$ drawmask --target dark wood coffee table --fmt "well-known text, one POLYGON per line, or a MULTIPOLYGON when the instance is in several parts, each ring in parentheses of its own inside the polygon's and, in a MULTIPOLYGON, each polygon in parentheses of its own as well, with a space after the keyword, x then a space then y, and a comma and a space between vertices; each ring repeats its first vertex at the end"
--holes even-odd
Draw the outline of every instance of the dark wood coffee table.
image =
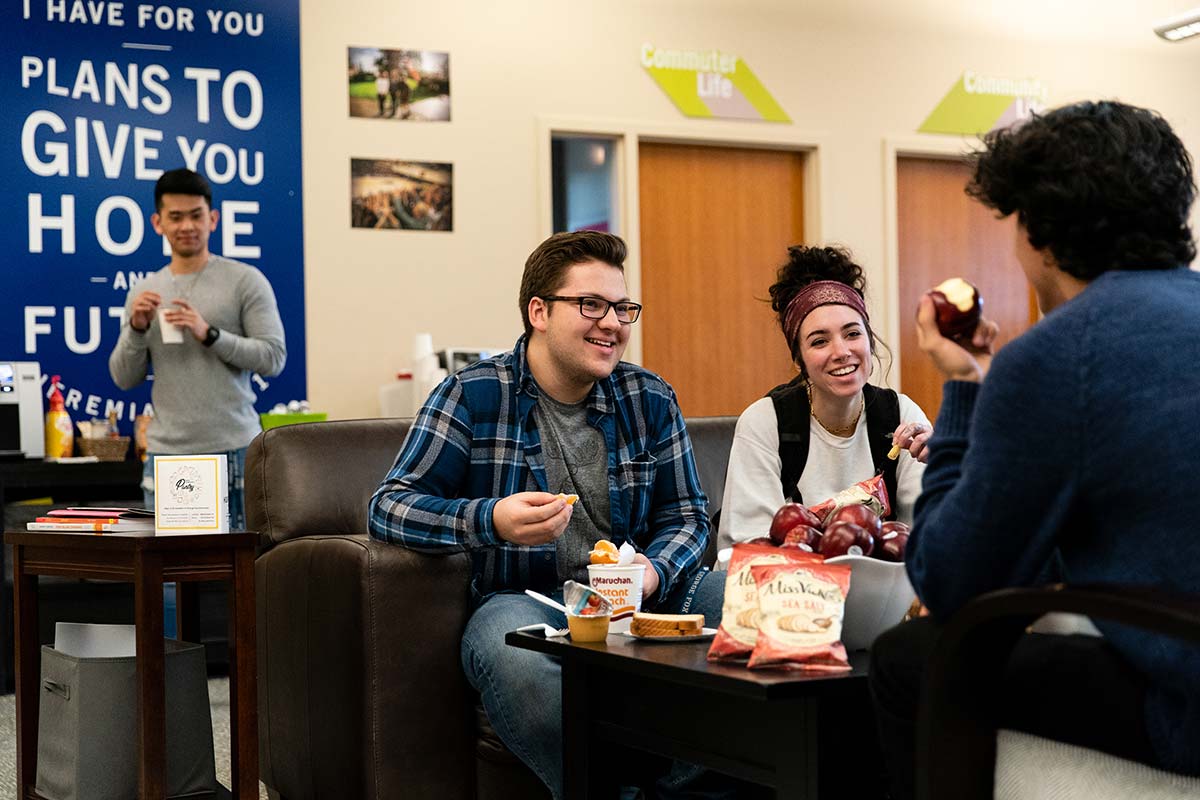
POLYGON ((742 666, 708 663, 706 656, 710 641, 670 643, 641 642, 619 634, 610 634, 606 642, 592 644, 545 638, 540 633, 514 632, 506 634, 506 644, 543 653, 562 660, 565 794, 571 800, 614 796, 616 764, 624 747, 694 763, 775 790, 778 798, 812 800, 818 796, 868 798, 877 790, 880 771, 866 680, 868 653, 851 654, 852 672, 830 675, 811 675, 783 670, 750 670, 742 666))
POLYGON ((47 532, 5 532, 5 542, 13 546, 13 565, 16 671, 17 787, 19 800, 39 798, 35 790, 40 680, 38 629, 37 575, 47 575, 131 582, 135 586, 139 776, 138 796, 144 800, 160 800, 165 797, 165 708, 162 583, 167 582, 224 581, 229 583, 231 759, 232 794, 239 800, 255 800, 259 797, 254 582, 255 533, 142 536, 71 534, 47 532))

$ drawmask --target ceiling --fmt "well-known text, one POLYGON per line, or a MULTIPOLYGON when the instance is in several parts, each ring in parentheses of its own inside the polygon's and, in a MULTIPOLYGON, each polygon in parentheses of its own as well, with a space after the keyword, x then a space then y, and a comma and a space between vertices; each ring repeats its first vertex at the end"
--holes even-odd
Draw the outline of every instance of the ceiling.
MULTIPOLYGON (((1053 44, 1078 44, 1163 52, 1184 51, 1200 53, 1200 38, 1178 43, 1168 43, 1153 33, 1153 28, 1160 23, 1194 9, 1200 11, 1200 0, 1010 0, 837 0, 833 2, 813 2, 805 13, 843 26, 848 23, 877 31, 882 28, 901 32, 907 29, 944 30, 946 34, 967 33, 976 36, 990 29, 996 37, 1053 44)), ((784 1, 778 5, 795 9, 795 3, 784 1)))

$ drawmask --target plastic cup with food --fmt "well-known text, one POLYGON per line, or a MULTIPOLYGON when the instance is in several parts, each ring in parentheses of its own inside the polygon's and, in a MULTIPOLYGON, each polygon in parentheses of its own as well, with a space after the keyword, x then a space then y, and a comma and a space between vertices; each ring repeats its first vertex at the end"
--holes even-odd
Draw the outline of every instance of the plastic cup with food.
POLYGON ((184 341, 182 329, 166 320, 166 314, 172 311, 179 310, 175 308, 159 308, 158 313, 158 320, 161 337, 164 344, 180 344, 184 341))
POLYGON ((609 631, 612 614, 611 604, 602 594, 583 584, 568 580, 564 586, 564 605, 566 606, 568 627, 572 640, 576 642, 600 642, 605 640, 609 631))

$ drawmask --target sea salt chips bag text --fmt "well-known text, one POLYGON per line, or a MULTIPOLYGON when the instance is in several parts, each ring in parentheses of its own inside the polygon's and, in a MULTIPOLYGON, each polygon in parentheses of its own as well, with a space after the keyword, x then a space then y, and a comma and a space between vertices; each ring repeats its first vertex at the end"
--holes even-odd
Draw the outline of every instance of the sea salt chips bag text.
POLYGON ((759 565, 751 566, 751 572, 756 585, 760 616, 757 641, 748 663, 749 668, 778 667, 816 672, 842 672, 851 670, 844 645, 840 640, 851 571, 848 565, 811 562, 759 565))
POLYGON ((776 546, 768 541, 761 542, 742 542, 734 545, 726 579, 722 619, 707 656, 709 660, 744 660, 749 657, 755 646, 758 633, 759 606, 755 581, 750 570, 754 564, 787 564, 824 560, 821 556, 793 547, 776 546))

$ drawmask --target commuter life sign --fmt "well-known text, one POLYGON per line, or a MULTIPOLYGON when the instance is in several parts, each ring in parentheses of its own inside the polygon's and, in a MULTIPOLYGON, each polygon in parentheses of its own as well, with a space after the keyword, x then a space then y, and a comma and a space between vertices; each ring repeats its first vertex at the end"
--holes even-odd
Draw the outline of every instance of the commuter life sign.
POLYGON ((75 0, 11 0, 0 11, 0 40, 5 56, 0 81, 0 174, 5 175, 7 217, 0 229, 0 251, 6 264, 0 272, 0 360, 38 361, 45 377, 60 374, 67 409, 76 422, 116 411, 125 434, 138 414, 151 413, 149 382, 127 393, 116 388, 106 363, 120 333, 128 289, 170 261, 169 245, 150 225, 155 180, 167 170, 186 166, 208 177, 221 222, 209 241, 210 251, 256 266, 274 288, 286 334, 288 357, 284 373, 272 378, 253 377, 259 410, 306 396, 300 121, 299 0, 214 0, 177 4, 75 0))

